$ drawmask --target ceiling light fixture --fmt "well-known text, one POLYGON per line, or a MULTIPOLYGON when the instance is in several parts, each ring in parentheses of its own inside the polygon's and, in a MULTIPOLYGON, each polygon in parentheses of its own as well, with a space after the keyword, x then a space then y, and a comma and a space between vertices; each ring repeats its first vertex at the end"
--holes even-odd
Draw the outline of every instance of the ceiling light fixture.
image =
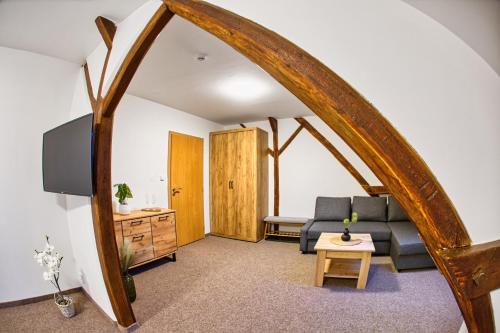
POLYGON ((223 96, 239 102, 246 102, 257 99, 264 96, 269 93, 271 89, 269 84, 263 80, 247 75, 240 75, 238 76, 233 76, 217 83, 215 87, 218 93, 223 96))
POLYGON ((201 54, 196 57, 196 58, 199 62, 203 62, 205 61, 207 56, 205 54, 201 54))

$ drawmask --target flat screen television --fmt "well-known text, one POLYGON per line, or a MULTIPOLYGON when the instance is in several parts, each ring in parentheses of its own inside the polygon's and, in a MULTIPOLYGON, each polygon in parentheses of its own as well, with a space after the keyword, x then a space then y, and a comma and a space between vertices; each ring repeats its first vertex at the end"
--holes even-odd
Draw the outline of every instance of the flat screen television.
POLYGON ((51 192, 84 196, 92 196, 94 191, 93 180, 93 114, 88 114, 57 127, 43 134, 43 151, 42 155, 43 175, 43 183, 44 191, 51 192))

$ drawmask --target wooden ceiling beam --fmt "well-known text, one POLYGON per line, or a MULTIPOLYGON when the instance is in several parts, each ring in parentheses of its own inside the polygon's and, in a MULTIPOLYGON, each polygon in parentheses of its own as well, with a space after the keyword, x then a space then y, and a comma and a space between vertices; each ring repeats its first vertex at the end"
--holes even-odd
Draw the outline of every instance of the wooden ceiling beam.
POLYGON ((355 168, 343 155, 340 151, 337 150, 329 140, 325 137, 315 128, 308 121, 301 117, 295 118, 295 120, 301 125, 315 138, 337 159, 340 163, 358 182, 365 191, 370 195, 372 195, 369 190, 370 186, 368 182, 364 178, 355 168))
POLYGON ((300 125, 292 134, 289 138, 282 146, 279 150, 278 156, 279 154, 280 156, 291 143, 296 137, 304 127, 302 126, 304 125, 300 125))
POLYGON ((474 299, 489 294, 490 291, 500 288, 500 240, 475 245, 469 247, 452 249, 446 249, 439 252, 447 267, 454 273, 453 275, 459 286, 461 286, 463 291, 469 298, 474 299))
POLYGON ((84 71, 86 83, 87 90, 89 98, 89 99, 93 112, 96 112, 97 106, 97 102, 95 97, 94 94, 89 72, 88 65, 86 62, 83 67, 84 67, 84 71))
POLYGON ((95 22, 101 35, 104 42, 108 49, 109 51, 112 47, 112 45, 115 34, 117 29, 116 24, 112 21, 104 17, 100 16, 98 16, 95 20, 95 22))
MULTIPOLYGON (((277 119, 272 117, 268 117, 273 136, 273 151, 272 149, 273 154, 274 186, 274 199, 273 204, 274 202, 273 212, 274 216, 279 216, 280 195, 279 184, 279 158, 278 135, 278 123, 277 119)), ((277 226, 274 227, 277 228, 277 226)))

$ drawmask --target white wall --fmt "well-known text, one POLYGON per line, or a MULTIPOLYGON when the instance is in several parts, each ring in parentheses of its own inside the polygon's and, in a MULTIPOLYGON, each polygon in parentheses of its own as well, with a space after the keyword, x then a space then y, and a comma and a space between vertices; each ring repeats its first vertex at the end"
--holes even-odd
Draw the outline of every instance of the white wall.
POLYGON ((204 184, 204 208, 205 230, 207 234, 210 230, 209 207, 209 132, 223 129, 223 126, 160 104, 131 95, 126 94, 120 103, 115 115, 113 139, 112 172, 113 184, 125 182, 129 184, 134 195, 128 202, 132 209, 155 206, 168 207, 168 172, 168 149, 169 131, 191 135, 203 138, 204 142, 204 184))
MULTIPOLYGON (((309 217, 314 217, 315 201, 317 196, 368 196, 359 184, 322 144, 313 137, 307 130, 303 129, 300 133, 281 155, 279 160, 280 164, 280 216, 309 217)), ((320 119, 314 116, 304 118, 309 122, 335 146, 371 185, 380 185, 380 181, 375 177, 371 171, 349 147, 320 119)), ((278 119, 278 126, 279 148, 286 141, 299 125, 292 117, 287 119, 278 119)), ((273 211, 274 204, 273 159, 269 157, 269 213, 273 211)), ((245 123, 246 127, 258 127, 268 132, 269 148, 273 148, 272 133, 268 120, 259 122, 245 123)), ((240 128, 239 123, 225 128, 240 128)))
POLYGON ((42 136, 44 132, 65 122, 71 103, 74 82, 78 72, 78 66, 61 60, 24 51, 0 47, 0 113, 2 118, 0 128, 0 149, 2 156, 0 167, 0 183, 3 189, 0 193, 0 206, 2 214, 0 221, 0 250, 2 257, 0 268, 0 302, 4 302, 34 297, 54 292, 53 286, 42 278, 42 269, 33 259, 34 249, 42 249, 44 245, 44 236, 49 235, 57 250, 64 256, 61 277, 61 288, 67 289, 79 286, 72 249, 69 236, 64 196, 43 191, 42 178, 42 136))
POLYGON ((428 15, 446 27, 460 38, 472 48, 500 75, 500 1, 496 0, 434 0, 430 1, 426 0, 402 0, 428 15))
MULTIPOLYGON (((468 46, 448 30, 430 18, 402 2, 394 0, 366 1, 318 0, 314 6, 302 0, 251 1, 211 0, 216 4, 257 22, 286 37, 322 61, 359 91, 383 113, 408 140, 426 161, 454 203, 474 243, 500 239, 500 226, 494 209, 500 200, 498 189, 500 185, 500 150, 496 148, 500 140, 500 77, 468 46), (286 14, 278 17, 274 14, 285 10, 286 14)), ((496 318, 500 318, 500 290, 492 293, 496 318)))

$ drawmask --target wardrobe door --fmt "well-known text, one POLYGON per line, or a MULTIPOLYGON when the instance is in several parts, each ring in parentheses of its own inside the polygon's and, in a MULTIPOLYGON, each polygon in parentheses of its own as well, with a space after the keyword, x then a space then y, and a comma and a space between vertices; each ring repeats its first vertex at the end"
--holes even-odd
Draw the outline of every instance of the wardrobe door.
POLYGON ((232 203, 231 214, 234 220, 235 235, 240 239, 254 241, 256 233, 255 226, 255 212, 256 198, 255 194, 256 176, 256 130, 247 130, 233 133, 234 137, 234 151, 233 155, 235 159, 230 177, 231 179, 230 202, 232 203))
POLYGON ((211 216, 211 233, 223 235, 226 233, 226 226, 228 218, 228 206, 227 208, 229 190, 228 185, 229 178, 228 175, 228 164, 227 164, 229 148, 228 147, 228 134, 224 133, 213 133, 210 138, 210 202, 211 208, 210 212, 211 216))

